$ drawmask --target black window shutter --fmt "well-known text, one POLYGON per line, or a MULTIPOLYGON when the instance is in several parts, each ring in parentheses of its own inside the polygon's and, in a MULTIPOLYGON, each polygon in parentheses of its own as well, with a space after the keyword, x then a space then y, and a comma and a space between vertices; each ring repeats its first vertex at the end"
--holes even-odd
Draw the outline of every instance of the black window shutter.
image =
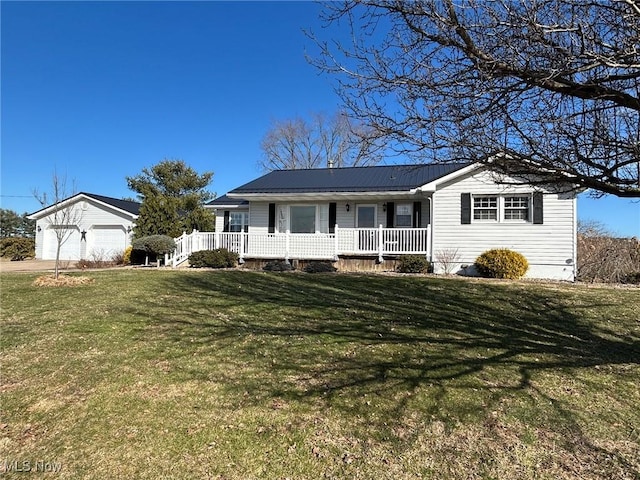
POLYGON ((224 217, 223 232, 229 232, 230 228, 230 214, 229 210, 225 210, 224 213, 224 217))
POLYGON ((533 195, 533 224, 543 224, 543 192, 535 192, 533 195))
POLYGON ((329 202, 329 216, 328 221, 329 233, 331 234, 335 233, 335 226, 337 218, 337 205, 335 202, 331 202, 330 204, 329 202))
POLYGON ((394 202, 387 202, 386 218, 387 228, 393 228, 394 226, 394 216, 395 206, 394 202))
POLYGON ((461 224, 471 224, 471 193, 461 193, 461 224))
POLYGON ((417 201, 413 203, 413 227, 416 228, 420 228, 422 224, 422 202, 417 201))
POLYGON ((274 203, 269 203, 268 212, 268 233, 275 233, 276 208, 276 204, 274 203))

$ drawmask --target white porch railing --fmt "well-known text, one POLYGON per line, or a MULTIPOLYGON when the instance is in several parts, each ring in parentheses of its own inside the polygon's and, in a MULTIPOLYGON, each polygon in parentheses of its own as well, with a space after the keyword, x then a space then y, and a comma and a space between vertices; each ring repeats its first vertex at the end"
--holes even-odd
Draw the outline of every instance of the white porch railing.
POLYGON ((194 231, 189 234, 184 233, 176 239, 176 249, 173 254, 166 257, 165 264, 176 266, 188 259, 191 253, 202 250, 225 248, 238 254, 241 261, 247 258, 270 259, 300 259, 335 260, 341 255, 377 255, 381 262, 385 255, 416 254, 430 255, 431 233, 430 226, 426 228, 365 228, 339 228, 336 224, 335 233, 331 234, 272 233, 252 233, 202 232, 194 231))

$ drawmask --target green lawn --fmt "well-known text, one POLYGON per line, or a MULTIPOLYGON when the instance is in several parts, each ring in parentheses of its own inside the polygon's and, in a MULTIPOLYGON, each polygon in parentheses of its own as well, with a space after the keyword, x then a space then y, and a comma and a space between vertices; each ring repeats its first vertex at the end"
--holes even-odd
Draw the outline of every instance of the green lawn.
MULTIPOLYGON (((210 272, 186 271, 123 270, 88 273, 96 283, 77 287, 46 288, 32 286, 35 274, 2 274, 0 469, 17 470, 26 462, 34 470, 37 461, 61 464, 61 471, 46 478, 150 478, 289 479, 350 478, 373 479, 431 478, 438 479, 640 479, 640 288, 599 288, 570 285, 489 281, 412 276, 275 274, 237 271, 210 272)), ((8 472, 6 478, 25 478, 23 473, 8 472)))

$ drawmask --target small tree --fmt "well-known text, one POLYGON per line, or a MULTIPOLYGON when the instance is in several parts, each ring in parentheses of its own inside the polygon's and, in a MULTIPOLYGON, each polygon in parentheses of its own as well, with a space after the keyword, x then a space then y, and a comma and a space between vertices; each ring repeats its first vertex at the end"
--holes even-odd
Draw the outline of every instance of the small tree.
POLYGON ((52 174, 52 189, 49 195, 45 192, 40 194, 37 189, 33 189, 33 195, 43 208, 51 207, 51 213, 45 218, 55 235, 56 243, 56 254, 55 263, 54 276, 57 280, 59 276, 60 251, 63 245, 67 242, 82 220, 82 210, 78 208, 78 204, 64 201, 76 194, 74 183, 69 188, 67 185, 67 177, 58 175, 56 171, 52 174))
POLYGON ((151 235, 168 235, 172 237, 177 237, 184 231, 190 231, 194 229, 204 231, 213 230, 214 220, 213 215, 204 208, 204 203, 213 198, 213 194, 205 190, 213 176, 213 172, 198 173, 181 160, 163 160, 149 169, 144 168, 141 174, 126 178, 129 188, 137 193, 142 202, 134 233, 135 239, 151 235))

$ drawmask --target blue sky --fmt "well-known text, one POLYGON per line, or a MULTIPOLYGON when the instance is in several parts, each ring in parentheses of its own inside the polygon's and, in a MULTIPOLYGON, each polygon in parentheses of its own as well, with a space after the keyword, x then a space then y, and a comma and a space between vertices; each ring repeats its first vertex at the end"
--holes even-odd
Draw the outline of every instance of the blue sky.
MULTIPOLYGON (((117 197, 135 196, 127 189, 125 176, 132 176, 166 158, 180 158, 199 172, 214 171, 211 190, 220 195, 259 176, 260 142, 273 119, 287 119, 320 111, 331 113, 339 109, 339 99, 334 92, 335 78, 321 74, 305 60, 305 52, 315 53, 314 44, 303 34, 303 29, 321 30, 318 5, 310 2, 24 2, 2 1, 1 136, 1 206, 20 212, 37 210, 40 206, 31 195, 32 190, 48 191, 54 170, 74 181, 77 190, 117 197)), ((640 203, 611 197, 594 200, 582 195, 578 205, 579 218, 600 221, 622 236, 640 235, 640 203)))

